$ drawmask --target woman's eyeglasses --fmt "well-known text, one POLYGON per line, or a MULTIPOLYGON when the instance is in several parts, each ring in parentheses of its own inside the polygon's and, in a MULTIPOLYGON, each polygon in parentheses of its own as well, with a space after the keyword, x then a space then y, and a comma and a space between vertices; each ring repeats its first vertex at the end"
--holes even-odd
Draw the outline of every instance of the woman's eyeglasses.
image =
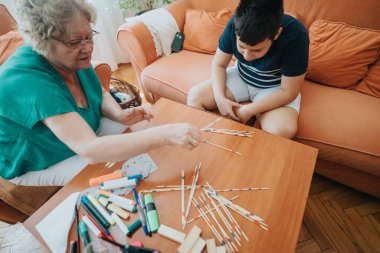
POLYGON ((84 39, 76 39, 68 41, 61 40, 56 38, 52 37, 52 39, 56 40, 66 45, 68 48, 73 49, 77 49, 81 48, 86 44, 94 45, 94 41, 93 39, 95 35, 99 34, 99 32, 92 30, 90 34, 84 39))

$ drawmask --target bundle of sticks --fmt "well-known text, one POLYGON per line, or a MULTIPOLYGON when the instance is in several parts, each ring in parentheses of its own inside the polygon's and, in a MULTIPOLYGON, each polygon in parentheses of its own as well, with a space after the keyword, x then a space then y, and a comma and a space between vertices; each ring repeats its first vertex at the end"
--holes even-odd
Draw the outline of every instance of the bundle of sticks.
POLYGON ((156 192, 181 191, 181 212, 182 226, 184 230, 186 225, 200 218, 202 218, 207 224, 221 245, 226 247, 227 252, 234 252, 238 251, 241 244, 241 237, 248 241, 249 239, 236 220, 232 215, 230 211, 231 210, 242 216, 264 230, 268 230, 268 226, 262 218, 258 216, 231 201, 239 197, 239 195, 229 199, 220 194, 221 192, 267 190, 268 190, 268 187, 253 187, 241 188, 215 189, 206 181, 206 185, 197 185, 200 173, 201 163, 195 166, 193 178, 191 185, 184 185, 185 178, 184 171, 181 172, 181 185, 160 185, 155 189, 145 190, 140 192, 156 192), (191 203, 198 211, 199 215, 192 219, 188 220, 191 203), (190 190, 189 200, 185 212, 185 190, 190 190), (196 197, 194 197, 196 188, 204 190, 196 197))
POLYGON ((209 128, 205 128, 201 129, 201 131, 213 133, 225 134, 230 135, 236 136, 247 137, 252 138, 252 134, 255 132, 243 131, 239 130, 225 129, 221 129, 213 128, 207 127, 209 128))

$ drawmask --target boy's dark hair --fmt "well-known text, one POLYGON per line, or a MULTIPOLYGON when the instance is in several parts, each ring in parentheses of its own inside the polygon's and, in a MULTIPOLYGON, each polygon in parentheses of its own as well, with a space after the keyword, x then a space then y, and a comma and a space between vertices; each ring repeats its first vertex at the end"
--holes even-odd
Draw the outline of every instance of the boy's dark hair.
POLYGON ((273 40, 277 32, 281 25, 284 13, 283 2, 282 0, 241 0, 241 1, 236 10, 234 21, 236 35, 239 36, 240 41, 252 46, 257 44, 267 39, 273 40))

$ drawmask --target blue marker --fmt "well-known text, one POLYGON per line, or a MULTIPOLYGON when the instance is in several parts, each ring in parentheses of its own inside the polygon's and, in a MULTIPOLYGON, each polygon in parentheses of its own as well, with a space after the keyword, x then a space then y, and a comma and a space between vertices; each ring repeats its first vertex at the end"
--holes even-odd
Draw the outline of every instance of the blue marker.
POLYGON ((140 218, 144 232, 145 235, 149 235, 148 229, 147 227, 146 218, 144 214, 144 212, 140 204, 137 193, 134 187, 132 190, 133 194, 137 207, 140 217, 140 218))

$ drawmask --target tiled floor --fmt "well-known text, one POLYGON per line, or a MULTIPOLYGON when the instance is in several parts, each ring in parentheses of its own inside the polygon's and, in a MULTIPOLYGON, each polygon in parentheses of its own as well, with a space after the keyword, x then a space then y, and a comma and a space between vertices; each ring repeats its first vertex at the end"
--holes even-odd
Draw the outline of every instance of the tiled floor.
POLYGON ((28 232, 20 222, 14 225, 10 225, 0 221, 0 253, 21 253, 25 252, 32 253, 40 253, 45 252, 37 240, 31 235, 29 231, 28 232))

